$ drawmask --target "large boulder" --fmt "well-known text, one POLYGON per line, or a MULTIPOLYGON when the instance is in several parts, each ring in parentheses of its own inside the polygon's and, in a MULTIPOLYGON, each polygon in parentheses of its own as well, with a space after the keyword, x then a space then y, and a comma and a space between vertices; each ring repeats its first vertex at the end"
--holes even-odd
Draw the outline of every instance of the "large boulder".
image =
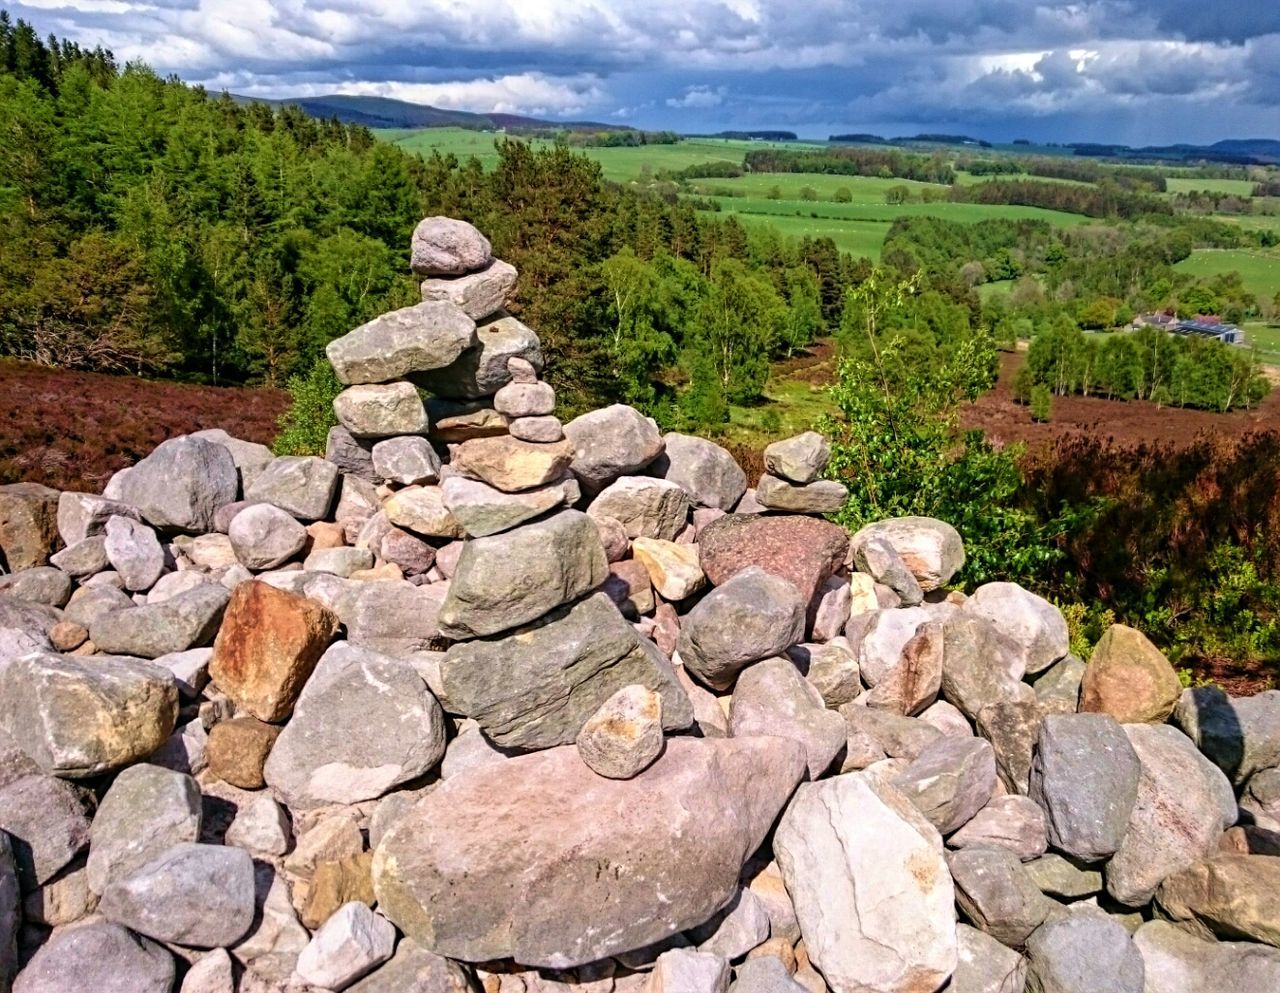
POLYGON ((1173 712, 1183 690, 1176 672, 1165 656, 1140 631, 1117 623, 1109 628, 1099 641, 1082 676, 1079 709, 1084 712, 1106 712, 1123 724, 1163 724, 1173 712))
POLYGON ((803 516, 763 516, 752 514, 728 514, 711 523, 699 535, 700 561, 709 581, 717 587, 745 569, 755 566, 789 581, 797 588, 807 604, 842 564, 848 548, 848 535, 845 529, 825 521, 803 516))
POLYGON ((1041 925, 1057 905, 1042 893, 1017 855, 1007 849, 974 847, 953 853, 947 861, 955 885, 957 902, 966 917, 978 928, 1011 948, 1020 948, 1035 929, 1041 925))
POLYGON ((422 283, 421 290, 424 302, 443 301, 451 303, 460 309, 469 317, 478 321, 501 311, 518 278, 516 267, 496 258, 485 268, 469 274, 450 278, 428 278, 422 283))
POLYGON ((210 659, 210 677, 235 703, 237 707, 268 723, 288 718, 303 687, 337 631, 338 619, 331 611, 315 601, 256 581, 238 584, 232 595, 210 659))
POLYGON ((832 480, 818 480, 804 485, 794 484, 770 475, 763 475, 756 486, 756 499, 764 507, 773 511, 804 514, 830 514, 839 511, 848 497, 848 490, 842 483, 832 480))
POLYGON ((162 945, 132 933, 126 928, 98 918, 55 931, 47 942, 40 947, 14 984, 14 993, 67 993, 74 990, 92 991, 96 993, 171 993, 175 976, 174 958, 162 945))
POLYGON ((230 846, 179 843, 133 872, 112 882, 104 891, 98 910, 109 920, 155 940, 198 948, 226 947, 243 938, 253 924, 255 913, 255 886, 253 861, 246 851, 230 846))
POLYGON ((46 773, 76 779, 118 769, 151 754, 163 744, 175 727, 179 699, 171 672, 139 659, 102 656, 83 658, 40 652, 14 659, 0 666, 0 730, 7 732, 46 773))
POLYGON ((270 570, 282 565, 303 550, 308 540, 306 529, 291 514, 269 503, 246 506, 232 518, 228 530, 228 537, 239 562, 252 571, 270 570))
POLYGON ((729 713, 729 729, 732 737, 757 736, 774 736, 799 741, 805 748, 809 778, 816 781, 828 768, 846 744, 846 724, 835 710, 828 710, 818 690, 806 680, 792 662, 784 657, 775 657, 751 665, 741 673, 735 686, 729 713))
POLYGON ((683 488, 670 481, 643 476, 623 476, 611 483, 597 495, 588 508, 588 514, 593 517, 610 517, 620 522, 629 538, 655 538, 671 542, 685 528, 690 510, 689 498, 683 488))
POLYGON ((476 342, 476 323, 453 303, 432 301, 400 309, 380 316, 327 344, 326 354, 340 382, 347 385, 378 384, 401 379, 410 374, 447 367, 476 342))
POLYGON ((175 843, 199 840, 202 821, 201 794, 194 780, 189 776, 150 764, 140 764, 125 769, 117 776, 102 801, 91 828, 91 846, 87 864, 87 882, 92 893, 101 894, 113 880, 126 877, 165 852, 175 843))
POLYGON ((574 503, 578 493, 577 486, 572 480, 552 482, 544 486, 515 493, 506 493, 481 481, 459 476, 450 476, 441 485, 443 505, 470 537, 477 538, 503 532, 556 508, 574 503))
POLYGON ((1121 924, 1099 910, 1084 910, 1052 917, 1032 934, 1027 943, 1027 993, 1144 993, 1144 970, 1142 956, 1121 924))
POLYGON ((1192 742, 1173 727, 1129 724, 1122 727, 1141 763, 1137 797, 1121 845, 1106 867, 1107 891, 1119 902, 1133 907, 1149 903, 1162 879, 1213 853, 1225 827, 1219 787, 1210 776, 1223 779, 1223 774, 1211 765, 1206 771, 1192 742))
POLYGON ((941 834, 950 835, 966 825, 989 802, 996 785, 996 765, 994 751, 989 743, 979 738, 945 735, 927 746, 894 781, 894 785, 909 799, 941 834))
POLYGON ((656 460, 663 450, 662 438, 654 422, 629 406, 618 404, 584 414, 564 425, 564 433, 575 450, 571 468, 588 492, 598 492, 620 477, 638 473, 656 460))
POLYGON ((945 522, 925 517, 905 517, 885 520, 866 525, 854 534, 851 540, 851 548, 854 564, 864 571, 868 570, 864 552, 872 539, 884 540, 897 552, 924 592, 929 592, 946 586, 965 564, 964 543, 955 528, 945 522))
POLYGON ((698 437, 671 432, 663 436, 664 450, 649 466, 648 472, 679 485, 697 506, 720 509, 727 511, 733 508, 746 490, 747 482, 746 474, 728 451, 714 443, 698 437))
POLYGON ((490 242, 476 227, 465 221, 442 216, 430 216, 419 222, 412 235, 410 267, 415 273, 426 276, 460 276, 485 269, 493 261, 490 242))
POLYGON ((804 771, 804 753, 799 744, 771 739, 673 739, 655 763, 632 780, 612 780, 593 774, 572 747, 554 749, 479 768, 451 778, 425 796, 384 835, 374 854, 374 883, 380 909, 412 940, 439 954, 472 963, 510 957, 523 965, 568 968, 647 946, 706 921, 738 892, 740 868, 761 843, 804 771))
POLYGON ((444 715, 438 703, 415 668, 400 661, 341 642, 332 646, 323 656, 300 694, 291 719, 271 750, 264 769, 265 780, 279 798, 294 810, 337 804, 350 804, 377 798, 398 785, 420 776, 438 765, 445 748, 444 715))
POLYGON ((429 419, 423 402, 416 388, 408 382, 399 381, 386 384, 367 384, 350 386, 333 400, 333 410, 340 423, 357 439, 378 439, 406 435, 425 435, 429 427, 429 419))
POLYGON ((457 639, 486 636, 520 626, 582 596, 605 581, 608 568, 598 529, 587 515, 575 510, 566 510, 502 534, 468 541, 464 546, 439 615, 440 629, 445 636, 457 639))
POLYGON ((830 460, 830 447, 824 438, 816 432, 810 431, 797 436, 769 444, 764 451, 764 464, 767 471, 792 483, 803 485, 811 483, 820 477, 830 460))
POLYGON ((1027 674, 1039 673, 1067 655, 1069 650, 1069 634, 1065 619, 1059 609, 1049 602, 1013 583, 989 583, 976 589, 963 605, 962 610, 988 620, 1014 646, 1027 674))
POLYGON ((1206 937, 1214 936, 1255 941, 1280 947, 1280 856, 1214 854, 1166 878, 1159 886, 1156 899, 1162 915, 1206 937))
POLYGON ((0 486, 0 568, 13 572, 45 565, 58 546, 59 538, 57 517, 60 492, 38 484, 22 482, 0 486))
POLYGON ((339 484, 339 469, 334 463, 317 457, 297 456, 286 456, 275 459, 266 465, 246 491, 246 500, 274 505, 300 520, 313 521, 326 518, 333 507, 339 484))
POLYGON ((164 441, 152 453, 130 468, 120 485, 120 501, 137 509, 148 523, 160 529, 200 534, 213 531, 215 514, 218 508, 235 500, 239 492, 239 475, 230 451, 223 445, 200 438, 185 436, 164 441))
POLYGON ((0 833, 8 837, 17 874, 25 892, 49 882, 71 863, 90 842, 90 820, 93 814, 93 796, 86 790, 60 779, 32 773, 16 775, 14 779, 0 787, 0 833))
POLYGON ((773 847, 794 906, 809 957, 835 993, 907 993, 941 988, 957 965, 955 898, 939 835, 900 793, 866 773, 852 773, 800 787, 775 832, 773 847))
POLYGON ((1236 784, 1243 783, 1256 772, 1264 769, 1280 767, 1280 691, 1270 690, 1247 698, 1231 698, 1219 687, 1198 687, 1184 690, 1175 710, 1174 721, 1211 760, 1236 784))
POLYGON ((231 593, 219 584, 203 583, 156 604, 148 604, 100 614, 89 625, 90 638, 99 651, 150 659, 207 645, 213 640, 231 593))
MULTIPOLYGON (((459 400, 473 400, 491 396, 512 379, 507 363, 513 358, 521 358, 540 372, 544 364, 540 342, 535 332, 516 318, 505 314, 477 326, 476 342, 445 367, 428 372, 412 374, 413 381, 438 397, 459 400)), ((448 413, 433 414, 434 428, 447 433, 479 430, 485 433, 505 432, 506 418, 490 409, 465 413, 455 410, 448 413)), ((459 441, 461 437, 440 437, 444 441, 459 441)))
POLYGON ((456 644, 450 648, 441 667, 444 691, 452 710, 476 720, 489 738, 504 748, 536 749, 572 743, 588 719, 619 689, 637 683, 661 694, 664 726, 670 730, 686 729, 693 721, 693 711, 669 664, 650 643, 640 638, 604 593, 598 593, 573 606, 556 611, 536 623, 505 636, 456 644))
POLYGON ((1028 702, 1035 700, 1035 691, 1020 681, 1021 664, 1013 658, 1014 650, 990 622, 958 610, 943 622, 943 663, 941 689, 943 697, 972 721, 983 708, 995 703, 1028 702))
POLYGON ((1139 927, 1133 939, 1143 958, 1146 984, 1143 993, 1256 993, 1260 991, 1280 989, 1280 950, 1249 942, 1204 940, 1166 921, 1152 920, 1139 927))
POLYGON ((1141 767, 1137 754, 1121 726, 1107 715, 1081 714, 1046 716, 1041 726, 1031 773, 1030 795, 1046 812, 1050 845, 1065 853, 1088 862, 1104 859, 1115 853, 1123 841, 1137 799, 1141 767))
POLYGON ((682 620, 677 649, 687 671, 700 681, 716 689, 729 689, 741 670, 752 663, 784 652, 804 639, 805 603, 790 582, 757 568, 750 568, 735 575, 701 600, 682 620))
POLYGON ((265 445, 236 438, 219 427, 192 432, 190 437, 203 439, 222 445, 228 449, 240 475, 242 491, 250 484, 263 467, 275 458, 274 453, 265 445))

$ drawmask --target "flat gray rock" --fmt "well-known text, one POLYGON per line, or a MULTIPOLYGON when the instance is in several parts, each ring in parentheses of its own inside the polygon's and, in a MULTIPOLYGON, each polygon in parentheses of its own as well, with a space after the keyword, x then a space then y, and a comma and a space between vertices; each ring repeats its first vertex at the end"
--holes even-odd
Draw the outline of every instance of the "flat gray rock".
POLYGON ((762 956, 748 959, 736 967, 734 981, 730 987, 731 993, 805 993, 806 988, 798 983, 789 975, 786 965, 777 956, 762 956))
POLYGON ((1174 712, 1173 722, 1238 786, 1259 770, 1280 767, 1280 691, 1271 690, 1250 697, 1233 698, 1217 687, 1198 687, 1185 690, 1174 712))
POLYGON ((39 566, 0 577, 0 592, 17 599, 54 608, 62 608, 71 596, 73 588, 71 577, 57 568, 50 566, 39 566))
POLYGON ((1121 726, 1106 714, 1048 715, 1041 727, 1032 770, 1029 794, 1046 812, 1050 845, 1066 854, 1088 861, 1103 860, 1116 852, 1124 838, 1137 797, 1141 768, 1138 756, 1121 726))
POLYGON ((805 605, 795 587, 787 581, 753 566, 738 573, 706 596, 683 618, 677 648, 686 669, 698 680, 716 689, 728 689, 742 669, 754 662, 783 653, 804 639, 805 605))
POLYGON ((391 923, 361 903, 349 902, 340 907, 317 931, 299 956, 296 968, 297 975, 311 985, 325 989, 342 990, 390 958, 395 947, 396 933, 391 923))
POLYGON ((427 950, 413 940, 405 938, 399 942, 391 959, 354 985, 347 988, 348 993, 474 993, 468 973, 459 964, 427 950))
POLYGON ((14 984, 14 993, 67 993, 74 990, 92 991, 96 993, 171 993, 175 977, 174 957, 161 945, 133 934, 127 928, 102 920, 92 921, 59 929, 42 945, 14 984))
POLYGON ((658 761, 630 781, 598 777, 582 762, 574 747, 543 751, 453 777, 429 793, 385 834, 374 854, 373 873, 379 908, 411 938, 435 953, 462 961, 479 962, 508 957, 529 966, 568 968, 645 947, 707 920, 737 892, 743 862, 758 848, 804 771, 801 746, 776 740, 672 738, 658 761))
POLYGON ((164 441, 152 453, 130 468, 121 485, 120 500, 138 510, 146 521, 157 528, 194 534, 204 534, 214 530, 214 516, 219 507, 236 499, 240 488, 239 474, 230 451, 223 445, 200 438, 185 436, 164 441))
POLYGON ((640 638, 605 594, 596 594, 573 606, 559 610, 535 624, 499 638, 466 642, 450 647, 442 666, 443 684, 451 709, 477 721, 491 740, 505 748, 535 749, 573 743, 587 720, 617 691, 634 683, 658 692, 663 697, 662 723, 669 731, 687 728, 693 721, 692 706, 667 662, 651 644, 640 638))
MULTIPOLYGON (((347 589, 332 607, 346 628, 348 641, 353 645, 398 658, 435 647, 442 638, 438 619, 446 594, 443 584, 416 586, 408 582, 385 581, 365 583, 341 581, 347 589)), ((307 596, 318 600, 317 595, 309 586, 307 596)))
POLYGON ((1233 941, 1206 941, 1166 921, 1155 920, 1142 924, 1132 939, 1143 957, 1145 977, 1144 993, 1259 993, 1264 990, 1280 989, 1280 950, 1251 942, 1233 941))
POLYGON ((756 488, 756 498, 760 504, 770 510, 804 514, 830 514, 838 512, 843 506, 848 497, 848 490, 842 483, 832 480, 818 480, 803 485, 791 483, 768 474, 761 476, 756 488))
POLYGON ((102 614, 89 624, 90 637, 99 651, 149 659, 211 644, 216 634, 231 592, 218 584, 202 584, 157 604, 149 604, 102 614))
POLYGON ((70 547, 87 538, 103 534, 107 520, 112 516, 127 516, 141 521, 140 510, 118 500, 113 500, 96 494, 65 491, 58 496, 57 523, 58 531, 65 545, 70 547))
POLYGON ((342 474, 355 477, 374 484, 378 478, 372 462, 372 442, 356 438, 342 425, 335 425, 329 429, 326 441, 325 459, 334 463, 342 474))
POLYGON ((1047 825, 1044 813, 1034 801, 1025 796, 1009 795, 993 798, 962 828, 948 838, 948 846, 958 849, 973 847, 999 847, 1008 849, 1025 861, 1039 857, 1047 850, 1047 825))
POLYGON ((441 485, 443 504, 471 538, 479 538, 507 531, 556 508, 574 504, 578 495, 578 487, 572 480, 553 483, 515 493, 505 493, 481 481, 459 476, 450 476, 441 485))
POLYGON ((747 482, 746 474, 726 449, 699 437, 670 432, 662 436, 664 451, 650 465, 646 471, 681 486, 695 505, 727 511, 733 509, 746 490, 747 482))
POLYGON ((1033 688, 1037 698, 1047 713, 1076 713, 1079 708, 1081 683, 1085 668, 1085 663, 1077 657, 1069 654, 1040 675, 1033 683, 1033 688))
POLYGON ((326 345, 326 354, 340 382, 347 385, 388 383, 410 375, 447 367, 476 342, 476 323, 453 303, 438 301, 425 302, 384 314, 326 345))
POLYGON ((982 931, 964 924, 957 925, 958 965, 951 982, 950 993, 1023 993, 1025 981, 1025 963, 1019 954, 982 931))
POLYGON ((1027 943, 1027 990, 1031 993, 1144 993, 1144 968, 1142 955, 1123 927, 1100 911, 1087 910, 1053 917, 1033 933, 1027 943))
POLYGON ((76 579, 83 579, 109 568, 109 561, 107 556, 105 535, 97 535, 77 542, 50 556, 50 564, 76 579))
POLYGON ((966 825, 990 800, 996 784, 996 765, 994 752, 989 743, 979 738, 944 736, 926 747, 914 761, 894 780, 894 784, 917 808, 942 835, 950 835, 966 825))
POLYGON ((301 520, 310 521, 326 518, 333 506, 338 488, 338 469, 335 464, 322 458, 303 456, 284 456, 276 459, 264 467, 246 491, 246 500, 271 504, 301 520))
POLYGON ((660 954, 654 964, 649 989, 654 993, 726 993, 729 986, 730 974, 729 963, 723 956, 690 948, 673 948, 660 954))
POLYGON ((564 425, 564 431, 575 451, 571 468, 588 492, 598 492, 620 477, 638 473, 656 460, 663 450, 663 440, 655 424, 632 407, 617 404, 582 415, 564 425))
POLYGON ((415 435, 386 438, 374 444, 372 454, 374 469, 379 478, 402 485, 421 485, 435 483, 439 477, 442 462, 427 438, 415 435))
POLYGON ((332 804, 352 804, 375 798, 435 767, 444 755, 444 716, 437 702, 414 669, 404 663, 340 641, 327 650, 303 688, 292 717, 270 751, 263 774, 274 793, 293 810, 307 809, 332 804))
POLYGON ((12 857, 24 892, 51 880, 89 844, 93 799, 89 792, 63 780, 41 775, 28 774, 20 776, 0 787, 0 830, 9 836, 12 857))
POLYGON ((439 616, 441 633, 455 639, 489 636, 528 623, 590 592, 605 580, 608 569, 598 530, 588 515, 572 510, 565 510, 499 535, 473 539, 464 545, 439 616))
POLYGON ((474 320, 482 320, 502 310, 518 276, 516 268, 501 260, 494 259, 487 267, 476 272, 450 278, 428 278, 422 283, 421 290, 424 301, 445 301, 453 304, 474 320))
POLYGON ((148 756, 161 746, 175 727, 179 698, 170 672, 139 659, 102 656, 83 658, 37 652, 0 665, 0 729, 8 733, 49 774, 70 778, 84 777, 117 769, 148 756))
POLYGON ((758 735, 788 738, 798 742, 805 748, 809 778, 816 781, 827 770, 846 744, 846 728, 844 720, 836 711, 827 709, 820 693, 800 673, 792 662, 783 656, 757 662, 742 671, 736 682, 729 714, 729 730, 733 737, 758 735))
POLYGON ((957 904, 974 926, 1011 948, 1021 948, 1031 934, 1058 905, 1043 894, 1016 854, 1004 848, 975 848, 953 853, 947 861, 955 885, 957 904))
POLYGON ((100 896, 112 880, 124 878, 161 855, 176 843, 197 841, 200 836, 202 813, 200 790, 191 777, 153 765, 141 764, 123 770, 116 778, 104 797, 92 824, 90 853, 87 864, 87 878, 90 889, 100 896))
POLYGON ((105 918, 155 940, 198 948, 228 947, 246 935, 254 921, 254 868, 249 853, 235 847, 182 843, 170 847, 165 853, 125 877, 112 882, 104 892, 98 908, 105 918))

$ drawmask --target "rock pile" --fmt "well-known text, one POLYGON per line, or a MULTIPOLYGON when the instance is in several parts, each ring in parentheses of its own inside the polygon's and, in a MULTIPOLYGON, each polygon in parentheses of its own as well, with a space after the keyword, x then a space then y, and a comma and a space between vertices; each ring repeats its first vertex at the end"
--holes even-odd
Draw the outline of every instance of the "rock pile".
POLYGON ((414 232, 413 267, 424 276, 423 303, 369 322, 328 347, 343 389, 326 458, 286 458, 214 431, 172 439, 93 495, 18 484, 0 494, 0 858, 0 993, 306 993, 570 993, 1195 993, 1280 990, 1280 692, 1235 700, 1212 688, 1182 690, 1170 663, 1136 630, 1111 628, 1087 663, 1070 655, 1066 622, 1054 605, 1010 583, 952 589, 965 555, 958 533, 923 517, 877 522, 852 535, 821 517, 844 503, 823 439, 811 433, 770 446, 757 488, 717 444, 668 432, 625 405, 559 423, 535 333, 500 309, 517 276, 469 224, 430 217, 414 232))

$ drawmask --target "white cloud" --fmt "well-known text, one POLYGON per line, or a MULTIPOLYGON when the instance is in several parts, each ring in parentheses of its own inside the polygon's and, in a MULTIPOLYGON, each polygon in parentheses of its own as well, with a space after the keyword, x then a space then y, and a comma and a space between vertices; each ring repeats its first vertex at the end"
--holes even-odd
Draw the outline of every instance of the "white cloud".
POLYGON ((728 89, 723 86, 713 88, 705 85, 697 85, 686 88, 683 96, 668 98, 665 102, 668 107, 683 109, 705 109, 719 106, 723 104, 728 89))

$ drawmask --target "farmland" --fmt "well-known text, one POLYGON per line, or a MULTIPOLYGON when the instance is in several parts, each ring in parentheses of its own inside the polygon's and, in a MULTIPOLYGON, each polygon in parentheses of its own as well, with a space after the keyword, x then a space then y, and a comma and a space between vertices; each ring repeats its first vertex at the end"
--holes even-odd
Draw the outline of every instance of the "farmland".
POLYGON ((1176 266, 1179 270, 1199 276, 1210 276, 1232 272, 1239 272, 1248 291, 1264 299, 1271 299, 1280 292, 1280 253, 1258 249, 1200 249, 1176 266))

